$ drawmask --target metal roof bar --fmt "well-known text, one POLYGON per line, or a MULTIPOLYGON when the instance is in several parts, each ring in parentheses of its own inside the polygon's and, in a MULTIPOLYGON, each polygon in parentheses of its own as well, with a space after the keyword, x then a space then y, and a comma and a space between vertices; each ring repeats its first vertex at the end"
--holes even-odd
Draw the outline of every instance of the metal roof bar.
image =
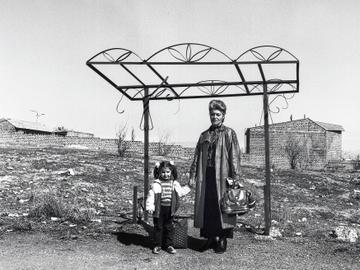
POLYGON ((146 64, 155 65, 232 65, 236 64, 237 65, 247 65, 268 64, 296 64, 300 61, 297 60, 279 61, 239 61, 221 62, 223 61, 215 62, 185 62, 163 61, 151 61, 147 62, 147 61, 132 62, 120 61, 122 62, 96 61, 92 60, 87 62, 87 65, 116 65, 120 63, 126 65, 148 65, 146 64))
POLYGON ((295 80, 272 80, 270 81, 262 81, 232 82, 222 82, 204 83, 198 82, 200 83, 174 83, 158 84, 136 85, 126 85, 118 86, 115 88, 122 89, 138 89, 146 87, 147 88, 156 88, 160 87, 169 88, 174 87, 172 88, 183 87, 191 87, 212 86, 221 86, 228 85, 226 86, 248 85, 261 85, 265 82, 268 84, 295 84, 299 81, 295 80))

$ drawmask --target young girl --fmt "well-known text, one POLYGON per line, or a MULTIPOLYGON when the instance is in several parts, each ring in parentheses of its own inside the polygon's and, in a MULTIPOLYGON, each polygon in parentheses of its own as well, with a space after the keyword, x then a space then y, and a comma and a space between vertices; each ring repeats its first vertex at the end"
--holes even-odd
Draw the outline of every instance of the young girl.
POLYGON ((153 214, 154 232, 154 244, 153 253, 158 254, 161 250, 162 245, 168 253, 175 255, 176 251, 173 246, 174 230, 174 223, 173 221, 175 213, 179 207, 179 198, 187 194, 191 189, 187 186, 181 187, 180 183, 176 181, 177 177, 177 170, 172 161, 163 161, 155 165, 154 172, 154 176, 155 180, 150 189, 146 203, 146 208, 149 213, 153 214))

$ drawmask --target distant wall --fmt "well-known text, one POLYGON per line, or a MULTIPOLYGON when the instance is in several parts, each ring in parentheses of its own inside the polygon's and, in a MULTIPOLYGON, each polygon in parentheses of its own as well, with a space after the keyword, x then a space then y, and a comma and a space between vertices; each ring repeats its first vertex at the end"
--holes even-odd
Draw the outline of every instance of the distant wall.
POLYGON ((71 130, 67 130, 69 131, 66 131, 66 136, 73 137, 92 137, 90 138, 94 137, 94 134, 90 133, 75 131, 71 130))
MULTIPOLYGON (((117 152, 117 148, 116 139, 106 139, 95 137, 67 137, 52 135, 38 135, 8 132, 3 132, 0 132, 0 147, 13 147, 36 148, 44 148, 51 147, 60 148, 76 146, 86 147, 87 149, 97 151, 104 151, 116 154, 117 152)), ((169 145, 170 149, 169 156, 183 157, 188 158, 192 157, 194 152, 194 148, 183 147, 180 145, 169 145)), ((143 154, 144 144, 140 141, 126 141, 128 148, 128 152, 131 153, 143 154)), ((158 155, 159 144, 156 142, 149 142, 149 154, 154 155, 158 155)))
POLYGON ((78 137, 67 137, 52 135, 26 134, 20 133, 0 133, 0 146, 5 147, 11 146, 14 147, 37 147, 41 148, 50 147, 67 147, 73 145, 80 145, 88 148, 91 150, 102 150, 112 152, 116 151, 115 139, 86 138, 78 137))

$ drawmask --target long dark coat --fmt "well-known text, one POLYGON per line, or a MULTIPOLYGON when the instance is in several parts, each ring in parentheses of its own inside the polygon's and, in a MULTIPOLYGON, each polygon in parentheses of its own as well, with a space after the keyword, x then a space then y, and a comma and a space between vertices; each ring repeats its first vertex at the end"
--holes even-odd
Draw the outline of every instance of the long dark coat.
MULTIPOLYGON (((219 200, 219 208, 220 206, 220 201, 225 191, 226 185, 226 178, 230 177, 234 179, 239 179, 240 167, 240 149, 236 134, 234 130, 223 125, 219 129, 219 135, 215 149, 215 168, 217 192, 219 200)), ((196 184, 195 193, 194 220, 194 226, 198 228, 203 228, 204 214, 204 208, 205 191, 207 159, 210 140, 210 128, 201 134, 196 147, 193 162, 190 169, 190 178, 195 177, 196 184)), ((221 214, 221 224, 223 229, 234 227, 236 224, 236 216, 230 216, 226 214, 221 214)))

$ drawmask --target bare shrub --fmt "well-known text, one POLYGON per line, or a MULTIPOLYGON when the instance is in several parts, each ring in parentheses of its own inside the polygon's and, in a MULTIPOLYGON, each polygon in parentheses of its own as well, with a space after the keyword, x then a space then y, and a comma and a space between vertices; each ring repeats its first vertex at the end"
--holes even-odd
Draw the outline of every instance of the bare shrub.
POLYGON ((289 134, 285 142, 284 149, 285 154, 289 162, 290 168, 292 169, 296 169, 300 164, 301 163, 307 163, 308 155, 306 150, 307 148, 306 142, 300 138, 292 134, 289 134))
POLYGON ((123 125, 119 130, 117 133, 116 138, 117 136, 116 145, 117 143, 118 154, 120 157, 124 157, 128 149, 128 145, 125 140, 127 133, 127 129, 126 125, 123 125))
POLYGON ((134 128, 132 128, 131 133, 131 141, 134 142, 136 138, 136 136, 134 128))
POLYGON ((161 156, 168 156, 171 152, 175 143, 171 142, 171 134, 168 132, 163 132, 163 133, 159 135, 158 146, 158 155, 161 156))

